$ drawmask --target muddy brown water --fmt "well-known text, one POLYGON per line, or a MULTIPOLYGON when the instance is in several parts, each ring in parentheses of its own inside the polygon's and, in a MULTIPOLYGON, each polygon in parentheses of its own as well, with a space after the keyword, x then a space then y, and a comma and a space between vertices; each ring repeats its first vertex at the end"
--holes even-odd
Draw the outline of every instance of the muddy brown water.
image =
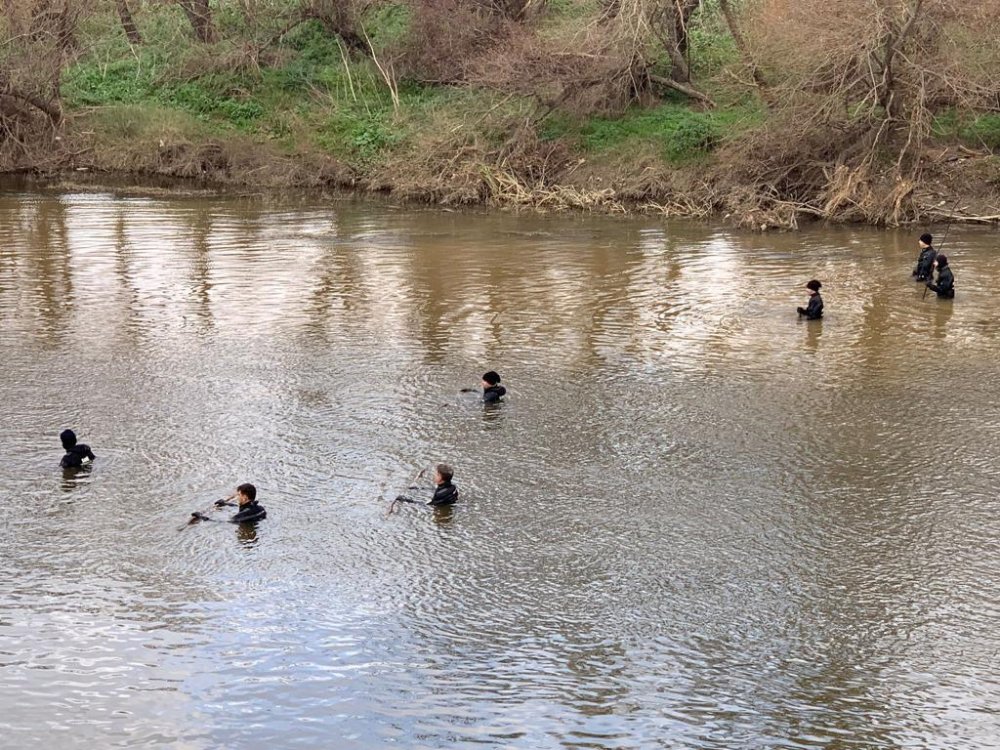
POLYGON ((942 303, 911 282, 915 232, 828 228, 759 237, 711 225, 567 216, 474 215, 296 198, 152 197, 8 190, 0 194, 0 435, 0 745, 12 748, 855 748, 984 748, 1000 743, 1000 426, 997 232, 954 227, 946 244, 957 278, 957 300, 942 303), (463 502, 448 513, 408 505, 387 517, 388 502, 418 469, 440 459, 454 464, 463 502), (244 480, 256 483, 269 517, 255 528, 183 521, 244 480), (73 426, 99 457, 89 473, 63 475, 57 434, 73 426), (494 367, 510 389, 506 404, 490 410, 458 392, 494 367), (793 311, 813 275, 825 281, 826 319, 800 323, 793 311))

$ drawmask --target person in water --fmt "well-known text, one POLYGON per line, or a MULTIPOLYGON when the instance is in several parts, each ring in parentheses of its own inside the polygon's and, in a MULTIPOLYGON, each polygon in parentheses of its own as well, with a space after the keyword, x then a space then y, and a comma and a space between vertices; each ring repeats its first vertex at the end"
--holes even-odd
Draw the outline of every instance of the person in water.
POLYGON ((820 281, 813 279, 806 284, 806 288, 810 291, 810 297, 806 308, 798 307, 797 312, 799 316, 806 316, 807 319, 814 320, 822 318, 823 312, 823 301, 819 292, 822 285, 820 281))
POLYGON ((933 238, 931 234, 926 233, 921 235, 918 242, 921 249, 916 266, 912 274, 916 280, 921 282, 929 280, 932 276, 934 263, 937 256, 937 251, 933 248, 932 243, 933 238))
POLYGON ((249 483, 245 483, 238 486, 235 493, 226 499, 216 501, 215 507, 238 507, 238 511, 228 520, 232 523, 254 522, 266 518, 266 511, 263 506, 258 503, 256 497, 257 493, 255 485, 249 483), (235 499, 236 503, 230 502, 235 499))
MULTIPOLYGON (((493 371, 488 371, 482 377, 482 384, 483 392, 482 399, 484 403, 491 404, 500 402, 506 393, 506 388, 500 384, 501 378, 497 372, 493 371)), ((461 392, 475 392, 474 388, 463 388, 461 392)))
POLYGON ((949 263, 947 256, 941 254, 936 255, 937 279, 936 283, 932 280, 926 281, 926 286, 937 294, 939 298, 951 299, 955 297, 954 282, 954 276, 949 263))
POLYGON ((501 378, 497 372, 493 371, 488 371, 482 377, 483 394, 482 398, 484 403, 498 403, 506 393, 506 388, 500 384, 501 378))
POLYGON ((60 439, 65 452, 60 462, 60 467, 65 468, 76 469, 80 468, 86 463, 93 461, 95 457, 89 446, 78 442, 77 437, 73 430, 67 429, 60 433, 60 439))
MULTIPOLYGON (((459 498, 459 490, 452 482, 454 474, 453 468, 446 464, 438 464, 435 468, 435 474, 434 478, 435 488, 433 495, 426 504, 435 507, 449 506, 455 504, 459 498)), ((398 502, 419 503, 418 501, 400 494, 394 501, 398 502)))

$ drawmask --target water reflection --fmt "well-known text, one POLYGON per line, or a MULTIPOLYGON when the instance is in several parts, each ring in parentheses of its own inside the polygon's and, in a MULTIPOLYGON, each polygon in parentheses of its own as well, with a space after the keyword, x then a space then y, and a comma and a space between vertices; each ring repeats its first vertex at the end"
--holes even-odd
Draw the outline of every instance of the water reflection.
POLYGON ((0 680, 0 729, 13 747, 65 746, 318 747, 335 735, 343 747, 690 747, 987 746, 994 735, 997 594, 987 584, 1000 569, 995 508, 997 334, 982 316, 995 275, 990 234, 956 230, 949 252, 963 283, 954 303, 925 299, 909 278, 914 252, 910 235, 840 228, 762 237, 701 226, 589 218, 445 214, 313 201, 0 194, 0 349, 7 457, 0 468, 6 510, 0 523, 0 680), (442 460, 454 464, 463 500, 457 508, 385 510, 416 467, 442 460), (254 526, 186 525, 187 515, 242 480, 263 491, 269 518, 254 526), (93 471, 60 478, 48 435, 69 422, 81 426, 99 457, 93 471), (459 395, 473 373, 499 368, 511 392, 500 406, 459 395), (804 278, 824 280, 825 320, 798 323, 804 278))

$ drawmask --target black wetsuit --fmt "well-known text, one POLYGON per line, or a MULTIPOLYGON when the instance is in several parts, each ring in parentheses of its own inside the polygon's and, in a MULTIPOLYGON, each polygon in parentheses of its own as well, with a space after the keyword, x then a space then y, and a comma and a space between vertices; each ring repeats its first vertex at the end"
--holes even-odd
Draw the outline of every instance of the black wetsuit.
POLYGON ((912 274, 918 281, 925 281, 932 277, 934 262, 937 256, 937 251, 931 246, 922 249, 916 266, 912 274))
POLYGON ((809 320, 813 320, 822 318, 823 312, 823 301, 819 292, 814 292, 810 297, 808 304, 806 308, 798 307, 797 311, 799 315, 805 315, 809 320))
POLYGON ((428 504, 432 506, 446 506, 451 505, 457 502, 459 497, 458 489, 450 480, 437 485, 433 496, 428 504))
POLYGON ((92 461, 96 458, 88 445, 79 443, 68 449, 66 453, 60 461, 61 468, 81 468, 84 463, 84 459, 88 459, 92 461))
POLYGON ((497 384, 484 388, 483 394, 483 402, 488 404, 499 402, 506 393, 506 389, 503 385, 497 384))
POLYGON ((237 506, 239 511, 228 520, 232 523, 239 523, 257 521, 266 518, 266 509, 255 500, 239 506, 234 503, 223 501, 216 502, 216 506, 237 506))
POLYGON ((927 286, 938 295, 939 298, 954 298, 955 294, 954 285, 954 277, 949 264, 941 268, 938 269, 937 282, 928 282, 927 286))

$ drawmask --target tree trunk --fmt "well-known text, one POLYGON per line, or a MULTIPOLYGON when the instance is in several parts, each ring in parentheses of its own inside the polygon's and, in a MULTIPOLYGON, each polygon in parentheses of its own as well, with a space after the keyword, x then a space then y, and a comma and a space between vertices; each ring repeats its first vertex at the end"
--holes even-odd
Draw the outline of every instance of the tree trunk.
POLYGON ((888 118, 894 116, 893 105, 895 90, 895 79, 893 67, 896 55, 905 43, 913 28, 922 8, 923 0, 914 0, 908 8, 908 16, 902 24, 898 31, 890 31, 886 38, 884 50, 883 69, 879 95, 879 102, 883 107, 888 118))
POLYGON ((203 43, 210 44, 217 41, 217 33, 213 22, 208 0, 177 0, 187 16, 197 39, 203 43))
POLYGON ((142 42, 142 38, 133 18, 128 4, 128 0, 116 0, 117 9, 123 29, 131 45, 140 45, 142 42))
POLYGON ((759 90, 763 91, 765 83, 752 54, 746 39, 743 35, 734 12, 728 0, 719 0, 719 4, 734 42, 745 66, 748 70, 755 85, 759 90))
POLYGON ((680 83, 688 83, 691 79, 689 62, 687 58, 689 47, 688 22, 691 16, 700 4, 700 0, 665 0, 659 11, 660 38, 671 61, 671 78, 680 83))

